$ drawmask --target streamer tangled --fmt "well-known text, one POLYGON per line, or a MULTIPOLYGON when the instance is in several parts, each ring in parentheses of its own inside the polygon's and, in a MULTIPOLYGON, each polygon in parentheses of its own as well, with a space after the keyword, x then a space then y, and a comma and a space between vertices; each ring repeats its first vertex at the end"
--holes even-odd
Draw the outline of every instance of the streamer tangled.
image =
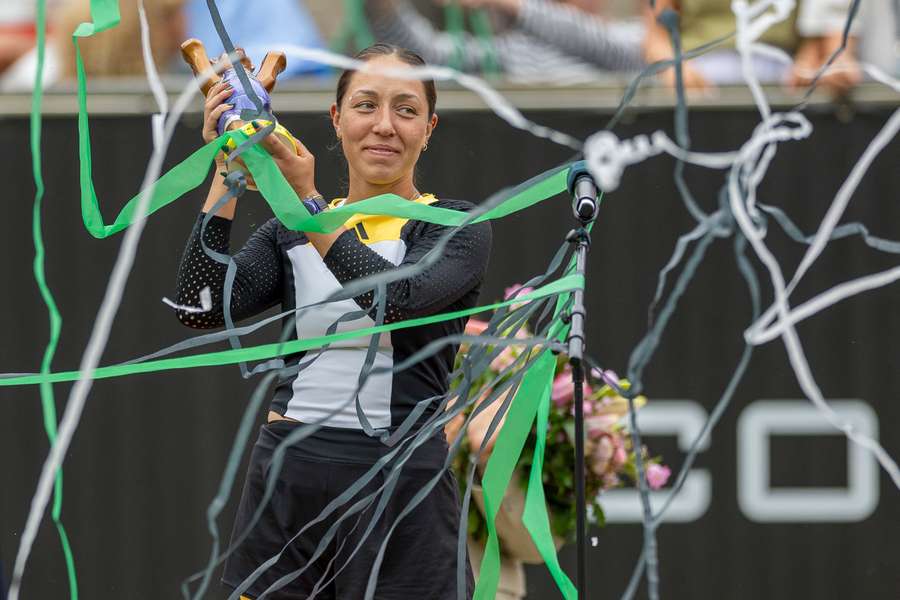
MULTIPOLYGON (((493 598, 499 573, 499 547, 493 520, 526 437, 536 419, 537 439, 543 441, 554 356, 568 335, 565 317, 572 292, 585 284, 564 261, 565 243, 543 271, 525 284, 535 291, 491 305, 385 325, 385 290, 388 283, 417 274, 439 259, 448 240, 465 224, 503 217, 563 192, 568 166, 552 169, 512 189, 492 195, 470 214, 456 213, 383 195, 311 217, 265 152, 255 144, 272 130, 271 126, 251 135, 234 130, 213 141, 162 176, 160 171, 176 124, 197 90, 196 81, 189 82, 171 109, 150 58, 146 19, 140 9, 147 76, 160 110, 152 117, 154 150, 139 192, 110 224, 105 223, 92 185, 84 68, 78 54, 79 138, 84 226, 99 239, 125 230, 125 236, 78 371, 50 372, 61 322, 46 281, 39 219, 43 188, 40 157, 41 87, 35 85, 31 126, 35 184, 36 278, 50 315, 51 333, 39 374, 2 374, 0 386, 39 384, 50 446, 17 553, 9 599, 17 600, 26 563, 47 503, 54 496, 52 515, 66 556, 71 598, 78 598, 74 563, 60 515, 63 462, 94 379, 180 368, 239 363, 243 377, 263 374, 240 423, 219 490, 206 512, 212 543, 206 567, 183 581, 183 596, 200 599, 208 589, 214 569, 248 533, 252 523, 223 551, 216 519, 227 502, 259 408, 273 380, 310 366, 334 341, 369 334, 373 348, 382 332, 494 310, 488 329, 480 336, 455 336, 434 341, 391 370, 400 371, 452 344, 464 341, 472 348, 451 377, 459 402, 446 397, 423 399, 417 411, 391 435, 365 427, 391 450, 296 536, 330 516, 339 505, 349 506, 320 540, 317 557, 345 519, 360 524, 363 510, 374 510, 362 539, 367 539, 412 452, 449 421, 477 402, 481 394, 471 385, 505 347, 515 344, 531 348, 493 382, 489 396, 472 411, 469 420, 496 401, 502 404, 484 440, 505 420, 483 479, 489 536, 475 598, 493 598), (277 217, 290 229, 332 232, 354 213, 400 216, 450 226, 442 241, 420 263, 350 284, 326 303, 374 290, 378 310, 375 327, 336 334, 338 323, 362 317, 362 311, 341 316, 323 337, 287 341, 287 329, 278 343, 243 349, 240 338, 311 305, 236 328, 226 307, 226 330, 198 336, 120 365, 99 366, 147 216, 201 184, 216 152, 231 140, 238 146, 229 159, 241 156, 277 217), (54 410, 52 383, 75 380, 59 428, 54 410), (233 349, 174 358, 167 355, 227 340, 233 349), (315 351, 290 371, 278 357, 303 350, 315 351), (388 473, 383 484, 368 496, 355 497, 380 471, 388 473), (432 402, 438 407, 422 428, 409 435, 413 423, 432 402), (527 322, 541 323, 534 336, 524 340, 514 335, 527 322)), ((896 110, 856 163, 813 237, 806 237, 781 209, 758 202, 755 193, 780 145, 811 136, 814 128, 800 110, 774 114, 749 64, 752 54, 774 52, 757 41, 762 33, 794 11, 794 0, 734 0, 736 47, 742 59, 742 72, 762 119, 748 140, 734 151, 714 154, 691 151, 686 128, 687 106, 679 80, 675 142, 662 132, 621 141, 611 130, 644 78, 711 48, 722 40, 681 55, 674 19, 660 18, 673 38, 674 60, 651 65, 632 82, 608 127, 583 141, 528 120, 484 81, 442 66, 381 71, 393 77, 453 80, 480 95, 493 111, 510 125, 584 153, 587 164, 603 191, 615 190, 625 169, 665 152, 678 160, 675 176, 684 203, 697 225, 678 239, 671 258, 661 272, 650 310, 650 328, 631 354, 627 370, 632 388, 618 391, 629 400, 634 447, 642 445, 632 399, 642 391, 642 377, 683 294, 714 238, 733 238, 736 264, 752 298, 753 320, 744 333, 745 349, 729 382, 687 455, 669 496, 656 513, 651 508, 641 455, 636 454, 644 519, 644 547, 623 598, 631 598, 645 575, 651 600, 660 597, 655 531, 684 483, 700 445, 724 413, 748 365, 754 347, 781 337, 798 381, 810 401, 853 442, 869 449, 899 488, 900 469, 877 442, 855 430, 828 406, 813 378, 795 325, 840 301, 900 279, 900 266, 841 283, 794 307, 789 296, 831 240, 856 234, 877 251, 900 254, 900 243, 876 238, 861 223, 838 225, 854 191, 873 160, 900 129, 900 109, 896 110), (728 172, 716 212, 703 213, 681 177, 685 163, 728 172), (809 247, 789 281, 765 240, 769 216, 794 240, 809 247), (765 267, 774 290, 774 304, 762 310, 758 275, 746 254, 748 244, 765 267), (668 276, 680 265, 684 266, 669 295, 663 298, 668 276)), ((541 482, 542 450, 536 451, 523 520, 565 598, 576 598, 575 588, 560 567, 550 535, 541 482)), ((83 23, 73 34, 74 42, 118 24, 117 0, 91 0, 92 23, 83 23)), ((322 421, 297 427, 276 449, 261 507, 271 496, 287 447, 302 441, 320 427, 322 421)), ((341 68, 374 70, 369 64, 321 50, 289 46, 286 54, 341 68)), ((418 504, 438 481, 439 474, 410 501, 382 542, 364 597, 373 598, 381 558, 396 524, 418 504)), ((43 68, 45 2, 38 0, 38 82, 43 68)), ((205 249, 212 258, 230 266, 222 297, 229 298, 234 269, 231 257, 205 249)), ((227 52, 235 53, 213 0, 207 2, 227 52)), ((470 465, 460 518, 467 518, 477 454, 470 465)), ((244 192, 241 174, 232 174, 222 204, 244 192)), ((237 599, 281 553, 265 562, 232 593, 237 599)), ((464 581, 465 521, 461 521, 458 547, 458 579, 464 581)), ((870 76, 900 92, 900 83, 870 66, 863 66, 870 76)), ((276 591, 303 573, 302 568, 274 583, 263 595, 276 591)), ((361 369, 357 392, 376 370, 370 359, 361 369)), ((860 3, 854 0, 847 14, 844 42, 860 3)), ((449 466, 462 436, 457 436, 444 465, 449 466)), ((819 75, 829 67, 843 47, 824 64, 819 75)))

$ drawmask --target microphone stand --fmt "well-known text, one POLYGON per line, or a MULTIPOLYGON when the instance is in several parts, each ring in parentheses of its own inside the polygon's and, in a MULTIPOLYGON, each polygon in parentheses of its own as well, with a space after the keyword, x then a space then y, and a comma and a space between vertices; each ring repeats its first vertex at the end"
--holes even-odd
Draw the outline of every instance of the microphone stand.
MULTIPOLYGON (((587 600, 586 540, 585 457, 584 406, 583 384, 585 377, 584 368, 585 326, 586 310, 584 304, 584 289, 576 289, 573 295, 573 304, 569 314, 570 330, 568 340, 568 355, 572 373, 575 414, 575 474, 577 530, 577 558, 576 583, 579 600, 587 600)), ((569 189, 573 196, 573 211, 579 226, 569 232, 566 239, 575 246, 575 266, 577 275, 585 276, 587 255, 590 244, 589 226, 596 219, 598 207, 597 189, 593 179, 582 161, 574 164, 569 173, 569 189)))

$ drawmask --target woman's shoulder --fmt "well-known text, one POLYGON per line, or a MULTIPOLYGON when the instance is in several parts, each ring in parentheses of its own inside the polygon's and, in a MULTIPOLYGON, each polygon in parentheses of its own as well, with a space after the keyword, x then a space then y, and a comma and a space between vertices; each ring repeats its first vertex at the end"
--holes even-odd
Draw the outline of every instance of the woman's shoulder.
MULTIPOLYGON (((455 199, 438 198, 430 194, 425 194, 418 200, 433 207, 454 210, 462 212, 470 212, 478 207, 477 204, 467 200, 455 199)), ((464 227, 465 230, 478 230, 490 236, 491 226, 489 219, 476 223, 471 223, 464 227)))
MULTIPOLYGON (((461 229, 459 234, 454 236, 454 243, 465 244, 475 244, 490 247, 492 236, 491 220, 485 220, 475 223, 470 222, 461 229)), ((427 195, 421 200, 433 207, 454 210, 462 212, 470 212, 478 208, 477 204, 467 200, 430 197, 427 195)), ((436 233, 445 229, 444 226, 421 223, 425 229, 436 233)))
POLYGON ((439 208, 444 208, 467 212, 473 210, 477 205, 474 203, 466 200, 443 198, 438 198, 430 194, 427 195, 429 201, 427 203, 431 206, 439 208))

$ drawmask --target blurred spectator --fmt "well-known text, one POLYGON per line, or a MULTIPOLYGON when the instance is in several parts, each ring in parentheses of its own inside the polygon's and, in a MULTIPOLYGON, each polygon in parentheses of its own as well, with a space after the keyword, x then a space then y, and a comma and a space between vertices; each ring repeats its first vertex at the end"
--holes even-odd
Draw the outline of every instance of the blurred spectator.
POLYGON ((330 43, 340 32, 345 21, 346 15, 345 8, 341 3, 334 0, 303 0, 306 9, 309 13, 319 32, 323 40, 330 43))
MULTIPOLYGON (((841 45, 850 4, 850 0, 804 0, 799 4, 797 25, 802 41, 794 58, 794 62, 789 79, 790 85, 797 87, 809 85, 818 70, 841 45)), ((845 50, 837 57, 826 74, 819 80, 819 84, 836 96, 845 94, 862 80, 862 73, 856 58, 858 51, 858 39, 865 20, 865 11, 863 2, 854 20, 845 50)))
MULTIPOLYGON (((570 83, 594 80, 600 71, 635 71, 643 67, 640 49, 640 39, 606 23, 596 15, 600 4, 595 0, 578 0, 555 2, 543 0, 462 0, 462 6, 492 8, 494 30, 493 50, 501 71, 512 81, 570 83)), ((464 71, 472 72, 480 70, 490 49, 479 39, 466 32, 460 42, 452 34, 438 31, 405 0, 372 0, 366 3, 366 11, 377 39, 415 50, 430 64, 450 64, 456 61, 464 71)))
MULTIPOLYGON (((769 28, 758 41, 781 49, 793 58, 793 65, 774 57, 757 53, 752 56, 752 68, 760 81, 766 83, 786 83, 794 87, 807 85, 831 52, 839 46, 850 0, 800 0, 799 9, 787 19, 769 28)), ((688 51, 727 35, 735 30, 735 20, 730 0, 656 0, 655 10, 648 7, 644 9, 647 34, 644 45, 645 58, 649 63, 673 58, 672 45, 667 30, 655 20, 663 10, 672 9, 679 13, 682 51, 688 51)), ((741 61, 732 38, 718 47, 683 64, 684 86, 693 90, 708 91, 716 85, 742 83, 741 61)), ((847 47, 826 75, 818 83, 836 95, 844 94, 862 78, 855 57, 857 34, 863 21, 858 14, 851 32, 847 47)), ((667 85, 674 86, 674 70, 670 68, 661 75, 667 85)))
POLYGON ((30 2, 24 2, 20 0, 0 0, 0 73, 2 73, 33 46, 35 41, 34 5, 30 2))
MULTIPOLYGON (((117 26, 78 41, 86 73, 90 77, 139 77, 145 74, 142 50, 140 25, 137 1, 120 3, 121 22, 117 26)), ((70 0, 55 11, 52 32, 47 41, 43 84, 47 86, 62 81, 70 81, 76 78, 75 50, 70 37, 80 23, 91 21, 89 0, 70 0)), ((186 34, 183 8, 184 0, 142 0, 149 27, 151 48, 156 66, 162 72, 169 70, 180 50, 180 44, 186 34)), ((0 79, 0 90, 7 91, 32 89, 38 54, 34 47, 17 60, 0 79)))
MULTIPOLYGON (((242 47, 255 66, 259 66, 267 51, 277 50, 290 45, 324 48, 324 43, 315 22, 301 0, 253 0, 251 15, 249 3, 244 0, 217 0, 216 4, 229 37, 235 46, 242 47)), ((214 26, 206 0, 190 0, 187 8, 188 22, 188 37, 202 41, 210 58, 224 53, 224 47, 214 26)), ((288 56, 287 68, 280 78, 303 75, 330 73, 329 67, 320 64, 288 56)))
POLYGON ((859 55, 862 62, 874 65, 889 75, 900 76, 900 0, 866 0, 866 8, 859 37, 859 55))

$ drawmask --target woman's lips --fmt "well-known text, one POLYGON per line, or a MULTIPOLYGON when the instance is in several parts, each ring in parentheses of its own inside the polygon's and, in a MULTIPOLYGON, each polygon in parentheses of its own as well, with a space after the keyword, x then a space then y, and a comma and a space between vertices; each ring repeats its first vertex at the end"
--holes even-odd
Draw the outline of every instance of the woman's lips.
POLYGON ((399 154, 398 150, 385 146, 368 146, 363 149, 375 155, 385 157, 393 156, 399 154))

